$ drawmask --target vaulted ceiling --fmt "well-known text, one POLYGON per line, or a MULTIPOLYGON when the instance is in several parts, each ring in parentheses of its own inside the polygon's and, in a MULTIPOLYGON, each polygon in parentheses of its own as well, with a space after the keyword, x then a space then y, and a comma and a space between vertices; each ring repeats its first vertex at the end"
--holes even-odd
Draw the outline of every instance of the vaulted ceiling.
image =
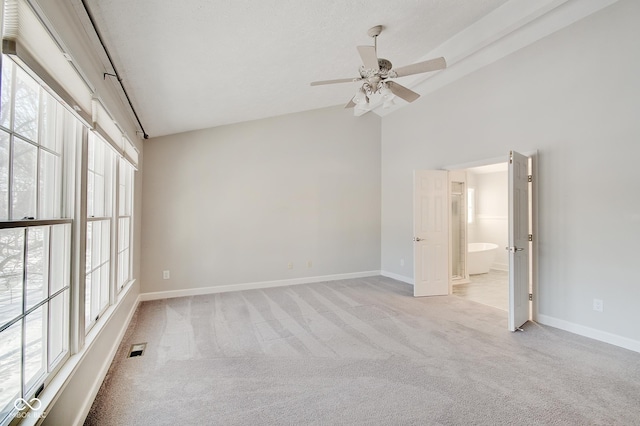
MULTIPOLYGON (((323 86, 309 86, 311 81, 356 77, 361 63, 356 46, 374 44, 366 30, 375 25, 383 25, 384 29, 377 40, 378 56, 388 59, 397 67, 443 55, 450 66, 445 70, 413 77, 401 77, 398 82, 422 93, 421 83, 439 73, 453 75, 452 67, 533 20, 570 0, 411 0, 264 0, 256 1, 210 0, 162 1, 154 0, 83 0, 91 14, 146 131, 152 137, 337 105, 344 105, 352 98, 359 84, 353 82, 323 86)), ((379 108, 372 112, 382 115, 390 112, 379 108)), ((399 101, 396 109, 405 106, 407 102, 399 101)))
POLYGON ((361 61, 356 50, 357 45, 373 44, 366 31, 379 23, 386 28, 378 39, 378 54, 398 66, 409 65, 507 0, 351 0, 347 1, 309 0, 263 0, 257 1, 205 0, 171 1, 143 0, 86 0, 91 13, 146 129, 151 137, 347 103, 357 89, 357 82, 331 86, 311 87, 309 83, 315 80, 356 77, 361 61))

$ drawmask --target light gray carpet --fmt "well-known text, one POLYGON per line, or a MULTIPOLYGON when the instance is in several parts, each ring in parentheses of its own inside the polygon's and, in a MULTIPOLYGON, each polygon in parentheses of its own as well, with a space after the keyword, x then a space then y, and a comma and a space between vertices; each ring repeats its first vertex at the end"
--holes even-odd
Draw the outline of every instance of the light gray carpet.
POLYGON ((536 324, 527 324, 524 332, 511 333, 506 330, 506 312, 456 297, 413 298, 411 286, 384 277, 376 277, 147 302, 140 305, 86 421, 86 425, 146 425, 367 424, 448 425, 479 424, 628 425, 640 424, 640 354, 536 324), (146 353, 139 358, 126 358, 130 344, 148 341, 146 353))

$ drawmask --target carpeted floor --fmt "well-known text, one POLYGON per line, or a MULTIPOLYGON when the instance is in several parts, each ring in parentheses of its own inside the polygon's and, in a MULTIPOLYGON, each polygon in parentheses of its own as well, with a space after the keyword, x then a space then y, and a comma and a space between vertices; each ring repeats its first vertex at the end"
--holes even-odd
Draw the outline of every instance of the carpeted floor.
POLYGON ((85 425, 215 425, 306 424, 505 425, 640 425, 640 354, 536 324, 526 324, 524 332, 508 333, 504 311, 455 297, 413 298, 411 286, 390 279, 378 277, 145 302, 140 305, 88 416, 85 425), (126 358, 131 343, 148 342, 146 351, 142 357, 126 358))

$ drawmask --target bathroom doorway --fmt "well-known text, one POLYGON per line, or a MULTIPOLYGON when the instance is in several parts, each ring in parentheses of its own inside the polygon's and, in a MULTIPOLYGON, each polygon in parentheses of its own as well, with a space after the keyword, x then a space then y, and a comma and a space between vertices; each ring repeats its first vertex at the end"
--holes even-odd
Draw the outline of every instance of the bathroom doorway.
POLYGON ((453 295, 507 311, 509 307, 508 271, 509 265, 508 253, 504 248, 508 246, 508 162, 498 163, 450 171, 451 181, 450 185, 451 215, 451 282, 453 295))
MULTIPOLYGON (((485 271, 475 272, 474 260, 468 243, 475 237, 469 232, 468 221, 479 220, 479 203, 485 203, 485 199, 468 190, 467 170, 486 166, 503 167, 504 160, 500 158, 495 161, 486 161, 450 167, 440 170, 414 170, 414 214, 413 218, 414 232, 414 297, 448 295, 453 294, 454 275, 458 281, 456 285, 473 284, 472 276, 488 274, 494 269, 499 271, 499 262, 495 261, 501 252, 500 247, 504 241, 493 243, 483 241, 478 244, 481 252, 492 254, 485 271), (450 225, 453 217, 461 226, 456 232, 450 225), (454 254, 451 250, 457 250, 455 270, 452 261, 454 254), (473 193, 475 197, 465 199, 459 195, 473 193), (456 243, 451 240, 453 235, 457 235, 456 243), (467 221, 462 221, 461 217, 467 217, 467 221), (459 202, 452 203, 453 198, 459 202)), ((506 196, 496 195, 507 199, 508 213, 506 217, 508 239, 506 247, 508 262, 504 263, 508 278, 508 306, 506 310, 509 331, 521 330, 521 325, 531 319, 535 320, 537 309, 535 293, 537 277, 535 230, 537 225, 535 188, 532 184, 536 168, 536 152, 525 155, 510 150, 508 158, 507 187, 506 196)), ((485 214, 484 219, 495 219, 503 214, 485 214)), ((501 204, 494 199, 488 201, 487 205, 501 204)), ((472 171, 494 172, 487 168, 472 171)))

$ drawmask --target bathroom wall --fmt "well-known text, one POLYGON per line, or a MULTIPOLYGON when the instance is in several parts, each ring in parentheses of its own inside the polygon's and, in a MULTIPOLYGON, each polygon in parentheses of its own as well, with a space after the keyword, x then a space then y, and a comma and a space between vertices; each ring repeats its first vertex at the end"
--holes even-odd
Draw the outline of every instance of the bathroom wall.
POLYGON ((475 187, 475 219, 472 225, 473 233, 469 232, 469 242, 487 242, 497 244, 498 248, 492 269, 508 270, 508 254, 504 247, 508 247, 508 172, 504 171, 488 173, 475 173, 471 170, 467 173, 473 176, 473 186, 469 184, 470 188, 475 187))

